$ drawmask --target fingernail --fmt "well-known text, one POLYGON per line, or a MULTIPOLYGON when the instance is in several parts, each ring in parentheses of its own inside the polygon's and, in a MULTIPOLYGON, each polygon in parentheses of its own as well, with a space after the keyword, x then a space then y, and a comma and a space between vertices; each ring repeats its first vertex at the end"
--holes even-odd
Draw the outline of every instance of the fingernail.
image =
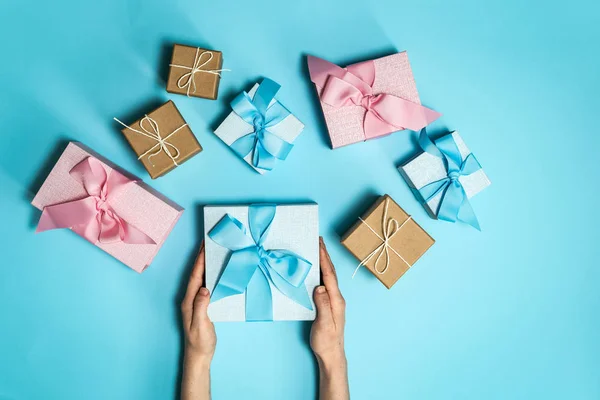
POLYGON ((200 290, 200 294, 203 296, 208 296, 210 294, 208 289, 206 287, 202 287, 200 290))
POLYGON ((323 286, 318 286, 316 289, 316 293, 317 293, 321 294, 326 292, 326 288, 323 286))

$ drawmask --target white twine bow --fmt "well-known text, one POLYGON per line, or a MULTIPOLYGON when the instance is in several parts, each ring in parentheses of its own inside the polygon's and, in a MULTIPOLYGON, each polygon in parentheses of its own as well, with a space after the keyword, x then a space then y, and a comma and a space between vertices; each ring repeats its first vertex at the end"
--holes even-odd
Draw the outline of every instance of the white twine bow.
POLYGON ((200 48, 197 48, 194 62, 192 67, 186 66, 184 65, 170 64, 171 67, 176 67, 185 69, 190 71, 179 78, 176 85, 181 89, 186 89, 187 96, 190 97, 190 90, 193 85, 193 92, 196 93, 196 85, 194 77, 196 73, 201 72, 221 76, 220 72, 227 71, 231 71, 228 69, 217 69, 213 70, 201 69, 211 62, 214 57, 213 52, 206 50, 200 53, 200 48), (201 62, 203 57, 206 53, 208 57, 205 62, 201 62))
POLYGON ((353 273, 352 278, 354 278, 360 267, 368 263, 373 257, 377 256, 374 266, 374 271, 381 275, 385 273, 389 267, 390 259, 389 249, 391 250, 410 268, 411 264, 406 261, 403 256, 398 253, 389 243, 389 242, 401 229, 408 222, 413 218, 410 215, 401 225, 396 219, 392 218, 387 219, 389 200, 387 197, 385 203, 382 222, 382 237, 365 221, 359 217, 359 220, 367 226, 382 242, 379 246, 378 246, 368 255, 362 260, 353 273), (377 266, 385 255, 385 267, 380 271, 377 266))
POLYGON ((123 126, 128 129, 158 142, 148 150, 139 156, 138 160, 148 155, 148 161, 153 165, 151 158, 163 152, 170 158, 175 166, 178 166, 176 160, 180 155, 179 149, 174 145, 168 142, 168 139, 183 128, 188 124, 184 124, 163 138, 161 135, 158 123, 153 119, 147 115, 141 119, 139 123, 141 130, 135 129, 125 124, 116 118, 113 119, 123 126), (150 129, 147 129, 144 125, 144 121, 150 125, 150 129))

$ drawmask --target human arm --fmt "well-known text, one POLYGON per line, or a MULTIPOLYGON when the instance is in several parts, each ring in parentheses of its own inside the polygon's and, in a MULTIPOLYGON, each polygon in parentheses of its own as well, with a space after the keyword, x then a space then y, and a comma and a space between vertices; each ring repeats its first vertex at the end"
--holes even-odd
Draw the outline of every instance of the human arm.
POLYGON ((320 263, 324 285, 316 288, 314 298, 317 309, 317 317, 312 327, 310 343, 319 367, 319 386, 320 400, 349 400, 349 389, 347 367, 344 345, 345 301, 339 289, 337 277, 323 239, 320 237, 320 263))
POLYGON ((210 302, 210 293, 203 285, 205 265, 204 243, 202 243, 190 277, 185 296, 181 306, 185 343, 181 389, 181 400, 210 400, 210 366, 216 346, 216 335, 214 327, 207 314, 207 309, 210 302))

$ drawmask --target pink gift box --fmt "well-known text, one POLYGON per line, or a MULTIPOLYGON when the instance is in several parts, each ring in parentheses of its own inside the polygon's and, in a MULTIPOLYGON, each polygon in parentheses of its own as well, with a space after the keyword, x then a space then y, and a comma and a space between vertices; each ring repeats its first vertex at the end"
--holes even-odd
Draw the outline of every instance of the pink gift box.
POLYGON ((105 243, 96 240, 94 244, 139 273, 143 272, 152 261, 183 212, 183 208, 164 197, 129 173, 125 172, 113 164, 79 143, 70 142, 33 200, 31 204, 42 211, 46 207, 89 197, 83 185, 72 176, 71 172, 74 167, 90 157, 98 160, 109 176, 112 170, 119 172, 125 177, 135 181, 126 185, 113 196, 110 201, 110 207, 124 221, 150 238, 156 244, 133 244, 120 241, 105 243))
MULTIPOLYGON (((342 70, 349 72, 360 70, 367 66, 374 69, 374 81, 370 85, 374 96, 381 94, 392 95, 418 105, 421 104, 415 82, 406 51, 395 54, 350 65, 342 70)), ((405 128, 394 126, 388 126, 373 133, 365 135, 364 124, 366 112, 366 108, 361 105, 350 104, 340 107, 335 107, 320 100, 321 105, 333 148, 335 148, 383 136, 405 128)), ((338 70, 337 76, 341 77, 341 68, 315 57, 309 56, 308 61, 310 74, 320 99, 322 98, 323 86, 327 83, 332 71, 338 70)), ((437 117, 434 112, 424 117, 429 122, 437 117)), ((426 114, 434 110, 425 110, 426 114)))

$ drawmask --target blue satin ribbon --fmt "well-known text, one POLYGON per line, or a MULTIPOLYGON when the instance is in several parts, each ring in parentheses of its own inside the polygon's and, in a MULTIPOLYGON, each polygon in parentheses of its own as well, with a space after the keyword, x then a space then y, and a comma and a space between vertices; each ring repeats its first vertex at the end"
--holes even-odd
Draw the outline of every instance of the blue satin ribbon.
POLYGON ((246 229, 240 221, 227 215, 209 232, 208 236, 219 245, 227 248, 232 251, 230 258, 211 296, 211 301, 216 301, 229 296, 246 293, 246 321, 273 321, 271 284, 289 298, 308 309, 312 310, 312 304, 304 283, 306 277, 313 264, 289 250, 267 250, 263 246, 276 212, 276 205, 272 204, 249 205, 248 224, 251 236, 248 235, 246 229))
POLYGON ((419 137, 419 143, 424 151, 442 159, 448 175, 442 179, 428 184, 417 191, 426 203, 442 192, 442 197, 436 214, 438 219, 451 222, 462 221, 481 231, 480 225, 459 179, 462 176, 467 176, 481 169, 480 165, 474 155, 470 154, 463 160, 456 144, 451 134, 446 135, 432 142, 423 128, 419 137))
POLYGON ((265 77, 252 98, 245 92, 240 93, 231 103, 232 110, 255 129, 251 132, 232 143, 231 147, 240 157, 244 158, 252 152, 252 163, 255 167, 265 170, 272 170, 277 159, 284 160, 294 146, 268 130, 278 124, 291 113, 276 100, 270 107, 269 105, 280 88, 279 84, 265 77))

